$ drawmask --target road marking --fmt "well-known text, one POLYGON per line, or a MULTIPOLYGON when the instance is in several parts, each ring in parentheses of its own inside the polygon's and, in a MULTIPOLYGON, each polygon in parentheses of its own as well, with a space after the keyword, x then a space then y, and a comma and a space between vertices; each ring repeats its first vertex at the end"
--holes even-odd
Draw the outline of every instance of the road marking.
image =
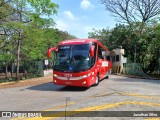
MULTIPOLYGON (((115 94, 115 92, 111 93, 107 93, 109 94, 104 93, 106 94, 97 93, 87 97, 82 98, 77 101, 75 101, 67 102, 67 105, 65 104, 60 105, 56 106, 53 108, 47 109, 42 111, 42 112, 45 111, 52 111, 56 109, 62 108, 66 108, 64 107, 69 106, 77 103, 83 100, 87 100, 87 99, 99 97, 108 96, 112 94, 115 94)), ((21 118, 18 117, 13 119, 14 120, 24 120, 27 118, 19 117, 21 118)), ((44 120, 46 120, 45 118, 44 120)), ((44 118, 44 117, 43 116, 43 118, 44 118)), ((38 120, 38 119, 37 118, 37 120, 38 120)), ((43 120, 43 119, 42 118, 42 120, 43 120)))
POLYGON ((146 120, 160 120, 160 118, 145 118, 147 119, 143 119, 146 120))
POLYGON ((110 88, 111 90, 120 95, 125 96, 131 96, 136 97, 149 99, 160 100, 160 97, 157 97, 146 95, 134 93, 124 92, 118 91, 110 88))
POLYGON ((90 96, 90 98, 103 97, 115 94, 117 92, 111 92, 113 93, 109 93, 97 94, 90 96))
MULTIPOLYGON (((52 117, 41 117, 27 118, 24 120, 48 120, 57 118, 61 117, 70 116, 84 112, 91 111, 95 111, 113 108, 118 107, 124 105, 129 105, 131 104, 136 105, 149 106, 153 106, 160 107, 160 103, 145 102, 131 101, 123 101, 125 102, 120 102, 108 104, 99 105, 90 107, 82 108, 80 109, 76 109, 70 112, 71 111, 65 112, 66 111, 62 112, 59 112, 54 114, 48 115, 50 116, 54 116, 52 117), (74 111, 76 112, 73 112, 74 111)), ((17 120, 19 119, 15 119, 13 120, 17 120)))
POLYGON ((46 120, 55 119, 55 118, 68 116, 75 115, 75 113, 78 114, 84 112, 90 111, 94 111, 99 110, 112 108, 127 104, 129 102, 127 101, 123 101, 125 102, 120 102, 108 104, 101 105, 89 107, 78 109, 76 109, 70 112, 71 111, 69 111, 65 113, 65 110, 64 112, 60 112, 53 114, 49 115, 51 116, 55 116, 53 117, 47 117, 49 118, 45 117, 41 117, 29 118, 25 120, 46 120), (76 112, 73 112, 74 111, 76 112))
POLYGON ((76 104, 76 102, 67 102, 67 105, 65 104, 60 105, 53 108, 47 109, 42 111, 51 111, 56 109, 63 108, 70 105, 76 104))
POLYGON ((122 92, 117 92, 118 94, 123 95, 136 97, 149 99, 160 100, 160 98, 158 97, 151 96, 147 95, 138 94, 134 93, 130 93, 122 92))
POLYGON ((43 111, 51 111, 56 109, 63 108, 67 106, 69 106, 80 102, 83 100, 86 100, 92 98, 101 97, 108 96, 112 94, 115 94, 115 92, 111 93, 105 94, 107 93, 103 94, 94 94, 90 96, 82 98, 76 101, 73 101, 67 102, 67 105, 65 104, 61 104, 63 105, 56 106, 53 108, 51 108, 43 111))
POLYGON ((143 102, 133 101, 129 101, 128 104, 140 105, 147 106, 153 106, 160 107, 160 103, 147 102, 143 102))
MULTIPOLYGON (((149 96, 147 96, 139 94, 132 93, 120 92, 113 90, 116 92, 108 93, 104 93, 102 94, 100 93, 89 96, 78 100, 79 101, 72 101, 67 103, 67 106, 75 104, 83 100, 86 100, 90 98, 102 97, 111 95, 116 93, 122 95, 131 96, 143 98, 147 98, 159 100, 160 98, 149 96)), ((63 105, 56 106, 53 108, 48 109, 46 110, 42 110, 45 111, 51 111, 57 109, 66 107, 66 104, 61 104, 63 105)), ((146 104, 142 102, 138 102, 139 106, 141 104, 142 105, 146 104)), ((153 106, 154 106, 154 104, 150 105, 153 106)), ((134 103, 129 103, 132 104, 134 103)), ((136 104, 135 102, 134 104, 136 104)))
MULTIPOLYGON (((51 111, 56 109, 63 108, 67 106, 75 104, 83 100, 85 100, 91 98, 101 97, 108 96, 112 94, 116 94, 115 93, 122 95, 131 96, 143 98, 147 98, 152 99, 159 100, 160 98, 151 96, 147 96, 139 94, 132 93, 122 92, 114 91, 116 92, 105 94, 107 93, 103 94, 96 94, 80 99, 77 101, 72 101, 67 103, 67 104, 68 105, 64 104, 61 105, 53 107, 55 108, 46 109, 48 110, 44 110, 41 112, 46 111, 51 111)), ((133 104, 137 105, 150 106, 160 106, 160 104, 156 103, 146 102, 128 101, 124 101, 126 102, 120 102, 109 104, 102 105, 98 106, 89 107, 80 109, 72 110, 74 111, 78 111, 82 112, 87 111, 92 111, 92 110, 94 111, 99 110, 112 108, 113 107, 118 107, 118 106, 127 104, 133 104), (117 103, 119 105, 117 106, 117 103), (106 107, 107 106, 109 107, 106 107)), ((24 119, 27 120, 25 119, 30 120, 46 120, 51 119, 51 118, 39 117, 36 117, 32 118, 16 118, 12 120, 20 120, 24 119)), ((62 116, 62 118, 65 114, 65 112, 60 112, 52 115, 53 116, 62 116)), ((73 115, 75 114, 73 113, 71 113, 67 112, 67 114, 68 116, 73 115)), ((56 117, 52 117, 52 120, 54 118, 56 117)))

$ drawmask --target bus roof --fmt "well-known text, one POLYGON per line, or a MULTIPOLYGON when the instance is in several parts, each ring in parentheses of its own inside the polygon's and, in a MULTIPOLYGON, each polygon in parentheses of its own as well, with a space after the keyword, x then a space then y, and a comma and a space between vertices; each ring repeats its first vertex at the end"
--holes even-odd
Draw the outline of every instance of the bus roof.
POLYGON ((97 40, 95 39, 87 38, 89 39, 75 39, 65 40, 60 42, 59 45, 70 45, 79 44, 83 44, 87 43, 94 42, 101 46, 101 47, 107 51, 109 50, 97 40))

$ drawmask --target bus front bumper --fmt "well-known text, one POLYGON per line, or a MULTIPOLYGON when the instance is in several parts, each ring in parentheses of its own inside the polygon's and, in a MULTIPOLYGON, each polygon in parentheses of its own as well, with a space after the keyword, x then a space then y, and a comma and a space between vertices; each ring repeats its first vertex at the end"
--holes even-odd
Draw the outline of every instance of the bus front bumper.
POLYGON ((53 83, 57 85, 73 86, 86 87, 90 87, 94 82, 94 78, 92 77, 83 78, 79 80, 74 80, 74 78, 70 80, 66 80, 58 79, 57 77, 53 77, 53 83))

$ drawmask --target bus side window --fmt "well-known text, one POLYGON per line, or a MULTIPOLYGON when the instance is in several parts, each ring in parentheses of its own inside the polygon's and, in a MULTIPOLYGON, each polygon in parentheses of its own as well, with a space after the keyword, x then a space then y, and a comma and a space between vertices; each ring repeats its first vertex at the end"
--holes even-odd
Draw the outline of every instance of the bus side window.
POLYGON ((108 60, 107 57, 109 54, 108 52, 103 49, 102 50, 102 56, 104 60, 108 60))
POLYGON ((110 61, 110 56, 107 56, 106 59, 110 61))
POLYGON ((98 48, 98 59, 103 59, 101 47, 99 45, 98 48))
POLYGON ((91 58, 91 66, 93 66, 95 64, 96 58, 97 44, 95 43, 93 43, 91 44, 95 46, 94 52, 94 56, 95 57, 91 58))

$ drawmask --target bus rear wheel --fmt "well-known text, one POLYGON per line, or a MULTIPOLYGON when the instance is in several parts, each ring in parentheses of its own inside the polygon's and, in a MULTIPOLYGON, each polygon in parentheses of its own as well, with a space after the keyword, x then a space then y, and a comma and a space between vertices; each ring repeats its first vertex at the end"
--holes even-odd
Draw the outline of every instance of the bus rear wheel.
POLYGON ((97 74, 96 79, 94 86, 98 86, 99 82, 99 76, 97 74))

